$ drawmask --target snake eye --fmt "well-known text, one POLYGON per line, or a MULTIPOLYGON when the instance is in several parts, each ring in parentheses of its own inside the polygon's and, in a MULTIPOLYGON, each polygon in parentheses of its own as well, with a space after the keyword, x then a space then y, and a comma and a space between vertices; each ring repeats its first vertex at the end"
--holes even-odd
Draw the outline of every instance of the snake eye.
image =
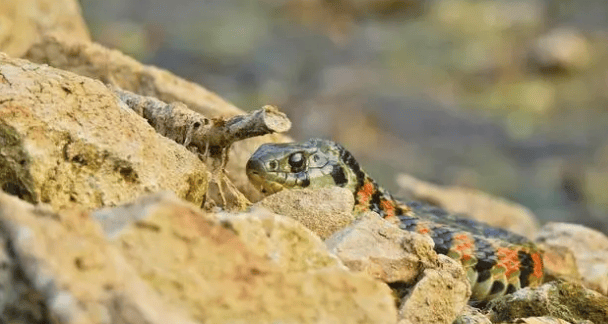
POLYGON ((304 164, 304 160, 303 156, 301 152, 297 152, 290 155, 288 162, 292 168, 301 168, 304 164))

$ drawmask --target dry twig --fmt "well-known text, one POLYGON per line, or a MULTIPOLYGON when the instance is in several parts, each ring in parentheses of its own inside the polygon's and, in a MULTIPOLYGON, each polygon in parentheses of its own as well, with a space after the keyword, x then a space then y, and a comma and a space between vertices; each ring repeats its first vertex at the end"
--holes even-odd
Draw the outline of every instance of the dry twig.
POLYGON ((245 139, 277 132, 286 132, 291 126, 291 122, 278 108, 268 105, 253 112, 228 118, 208 118, 187 108, 183 103, 178 102, 167 104, 155 98, 143 96, 114 87, 113 90, 124 103, 138 114, 146 119, 151 126, 160 134, 177 142, 198 155, 201 160, 211 165, 212 173, 212 180, 216 182, 225 207, 226 202, 221 183, 226 183, 229 189, 234 193, 238 200, 248 201, 228 179, 225 173, 225 166, 228 160, 228 152, 233 143, 245 139))

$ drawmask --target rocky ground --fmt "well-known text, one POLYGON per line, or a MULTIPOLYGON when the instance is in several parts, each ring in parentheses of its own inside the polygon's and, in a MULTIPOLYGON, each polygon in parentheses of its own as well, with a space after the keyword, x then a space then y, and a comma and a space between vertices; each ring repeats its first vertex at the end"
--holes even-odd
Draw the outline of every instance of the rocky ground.
POLYGON ((164 136, 116 93, 126 90, 166 102, 180 102, 216 124, 244 112, 206 89, 151 66, 146 66, 114 50, 91 42, 75 0, 0 2, 0 21, 19 28, 0 29, 0 167, 0 322, 11 323, 488 323, 608 323, 608 238, 601 233, 579 225, 552 223, 539 228, 533 214, 521 206, 478 192, 432 186, 404 176, 400 184, 410 195, 528 236, 544 248, 547 283, 536 289, 527 288, 482 306, 469 301, 470 288, 462 267, 450 258, 435 253, 430 237, 403 231, 373 214, 354 218, 352 194, 340 188, 314 191, 286 191, 264 198, 250 186, 243 171, 247 158, 262 143, 288 141, 288 136, 275 134, 239 141, 230 146, 228 164, 193 152, 183 140, 179 143, 164 136), (257 203, 247 207, 240 196, 257 203))

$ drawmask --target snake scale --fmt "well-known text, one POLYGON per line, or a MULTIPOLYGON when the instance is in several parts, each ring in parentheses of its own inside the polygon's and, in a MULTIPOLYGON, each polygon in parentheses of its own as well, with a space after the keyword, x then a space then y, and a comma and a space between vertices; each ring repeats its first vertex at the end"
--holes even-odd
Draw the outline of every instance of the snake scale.
POLYGON ((541 253, 534 244, 522 236, 472 220, 453 215, 437 207, 415 202, 403 203, 397 200, 386 190, 378 185, 360 166, 350 152, 340 145, 332 141, 319 139, 312 139, 303 143, 265 144, 259 147, 246 164, 246 171, 251 183, 265 193, 274 193, 285 188, 319 188, 337 186, 349 189, 355 196, 355 214, 370 210, 387 219, 396 218, 401 229, 430 235, 435 244, 434 248, 437 253, 444 254, 458 261, 463 265, 472 288, 472 300, 487 301, 512 292, 524 287, 534 287, 539 285, 543 278, 543 266, 541 253))

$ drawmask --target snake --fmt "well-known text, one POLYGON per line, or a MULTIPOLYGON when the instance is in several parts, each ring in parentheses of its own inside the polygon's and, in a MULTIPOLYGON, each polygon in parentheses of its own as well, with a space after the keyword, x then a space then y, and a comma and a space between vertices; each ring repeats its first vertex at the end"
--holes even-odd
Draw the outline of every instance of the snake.
POLYGON ((329 140, 313 138, 305 142, 297 143, 269 143, 261 145, 247 161, 246 172, 251 184, 265 194, 272 194, 285 189, 290 189, 342 187, 352 192, 355 199, 353 213, 358 214, 368 211, 374 212, 386 219, 394 221, 401 229, 427 235, 433 239, 435 252, 446 255, 460 263, 464 269, 472 291, 471 300, 488 301, 514 292, 522 288, 539 286, 543 280, 542 251, 532 242, 523 236, 470 219, 458 214, 452 214, 439 207, 417 201, 403 202, 396 199, 365 172, 351 153, 338 143, 329 140))

